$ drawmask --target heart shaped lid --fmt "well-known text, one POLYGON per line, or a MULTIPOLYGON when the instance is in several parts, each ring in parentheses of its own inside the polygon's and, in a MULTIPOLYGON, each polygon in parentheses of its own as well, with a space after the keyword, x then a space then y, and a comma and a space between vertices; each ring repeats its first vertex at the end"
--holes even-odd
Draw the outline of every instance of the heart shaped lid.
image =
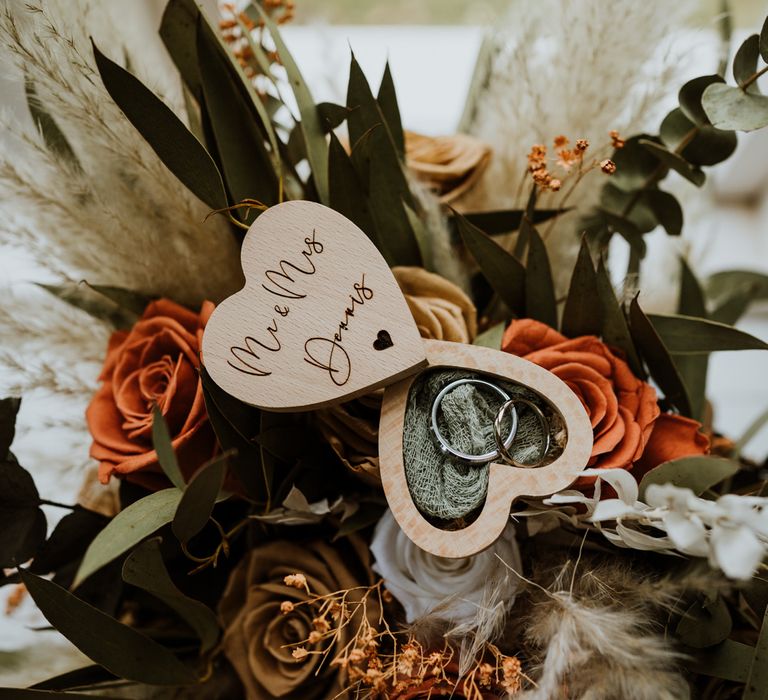
POLYGON ((267 209, 251 226, 242 245, 241 260, 246 281, 244 288, 218 305, 208 322, 202 339, 203 363, 214 381, 226 392, 251 405, 273 411, 308 410, 354 398, 380 386, 394 382, 427 364, 420 335, 401 291, 385 260, 363 231, 339 213, 323 205, 306 201, 289 201, 267 209))

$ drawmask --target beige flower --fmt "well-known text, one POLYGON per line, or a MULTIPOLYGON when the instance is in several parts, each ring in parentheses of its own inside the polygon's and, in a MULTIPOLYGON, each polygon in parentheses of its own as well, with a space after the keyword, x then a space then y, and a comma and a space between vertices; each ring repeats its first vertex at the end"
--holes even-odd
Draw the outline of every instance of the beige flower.
MULTIPOLYGON (((419 267, 394 267, 392 271, 404 295, 422 337, 471 344, 477 332, 476 310, 471 300, 460 288, 438 275, 429 272, 419 267)), ((320 410, 315 414, 319 429, 334 451, 346 466, 368 481, 379 482, 378 441, 378 428, 383 390, 379 390, 356 400, 320 410)))
MULTIPOLYGON (((332 546, 323 540, 303 544, 286 541, 272 541, 253 548, 232 572, 219 606, 219 614, 224 630, 222 649, 244 685, 247 700, 330 700, 338 696, 343 686, 342 669, 327 663, 321 667, 322 655, 317 653, 329 644, 328 637, 323 641, 315 634, 322 601, 314 602, 316 597, 372 584, 368 549, 359 538, 348 538, 332 546), (286 576, 305 577, 312 594, 303 587, 286 583, 286 576)), ((342 629, 333 643, 337 653, 349 642, 356 623, 342 629)), ((352 604, 360 599, 360 591, 353 591, 346 597, 352 604)), ((378 610, 368 613, 378 615, 378 610)))
POLYGON ((447 136, 431 137, 405 130, 406 163, 417 177, 439 195, 441 203, 453 202, 470 189, 475 184, 490 161, 491 149, 488 145, 466 134, 458 134, 447 136))

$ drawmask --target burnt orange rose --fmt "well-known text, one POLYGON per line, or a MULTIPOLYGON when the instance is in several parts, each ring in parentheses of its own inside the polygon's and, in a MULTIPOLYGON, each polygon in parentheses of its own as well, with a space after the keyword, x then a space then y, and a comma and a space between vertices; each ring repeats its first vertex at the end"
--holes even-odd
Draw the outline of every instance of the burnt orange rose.
POLYGON ((580 399, 590 418, 594 433, 594 444, 589 466, 595 468, 621 468, 633 470, 638 476, 666 460, 686 455, 707 453, 709 441, 699 430, 701 426, 698 422, 680 416, 660 413, 655 389, 634 375, 626 362, 595 336, 584 336, 568 339, 550 327, 531 319, 520 319, 512 322, 505 332, 501 349, 522 357, 551 371, 568 385, 580 399))
POLYGON ((215 454, 216 440, 207 418, 201 383, 198 375, 200 346, 204 327, 214 308, 213 302, 204 302, 199 315, 167 299, 162 299, 149 304, 140 320, 128 331, 116 331, 109 340, 105 363, 100 378, 103 383, 88 407, 86 415, 93 442, 90 453, 99 463, 99 480, 106 484, 114 473, 153 489, 167 485, 152 445, 152 410, 156 404, 166 420, 180 467, 187 478, 215 454))

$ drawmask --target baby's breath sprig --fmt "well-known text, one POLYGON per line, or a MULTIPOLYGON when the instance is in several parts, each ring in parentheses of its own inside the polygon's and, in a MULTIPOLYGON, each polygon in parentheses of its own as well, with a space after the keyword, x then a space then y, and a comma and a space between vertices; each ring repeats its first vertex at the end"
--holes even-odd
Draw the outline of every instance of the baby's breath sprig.
MULTIPOLYGON (((292 614, 300 605, 310 609, 313 629, 307 639, 291 644, 291 654, 296 663, 301 663, 313 654, 323 657, 316 674, 327 664, 338 668, 343 677, 342 688, 337 697, 371 698, 402 693, 426 684, 443 688, 459 689, 468 700, 482 700, 491 692, 505 692, 511 698, 523 687, 523 683, 532 684, 515 656, 506 656, 493 644, 486 644, 466 674, 458 679, 454 648, 445 639, 442 648, 425 647, 410 630, 392 630, 385 616, 385 605, 392 602, 392 597, 380 580, 371 586, 351 588, 324 595, 317 595, 300 602, 285 600, 281 606, 282 614, 292 614)), ((285 584, 311 592, 307 579, 301 573, 285 576, 285 584)))

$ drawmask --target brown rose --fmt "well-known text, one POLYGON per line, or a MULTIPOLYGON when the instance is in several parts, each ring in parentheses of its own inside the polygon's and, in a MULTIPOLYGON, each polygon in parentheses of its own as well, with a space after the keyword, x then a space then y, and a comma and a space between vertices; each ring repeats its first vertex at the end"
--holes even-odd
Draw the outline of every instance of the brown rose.
MULTIPOLYGON (((392 271, 404 295, 422 337, 471 344, 477 332, 476 310, 470 298, 457 286, 440 276, 419 267, 393 267, 392 271)), ((320 430, 335 452, 346 466, 366 480, 374 482, 379 482, 378 443, 378 428, 382 391, 378 391, 357 400, 316 411, 316 416, 320 430)))
POLYGON ((440 202, 447 203, 455 201, 470 189, 478 180, 490 161, 491 149, 488 145, 466 134, 432 137, 405 131, 406 163, 415 175, 440 197, 440 202))
POLYGON ((695 421, 676 415, 660 413, 654 388, 636 377, 625 362, 595 336, 585 336, 569 339, 542 323, 531 319, 514 320, 504 333, 501 349, 522 357, 551 371, 568 385, 580 399, 590 418, 594 433, 594 443, 589 466, 595 468, 622 468, 634 471, 637 476, 665 461, 679 456, 707 453, 709 441, 699 430, 701 426, 695 421))
POLYGON ((105 362, 100 378, 103 383, 88 407, 86 415, 93 442, 90 453, 99 463, 99 480, 107 484, 112 474, 123 476, 154 490, 167 484, 152 445, 152 410, 156 404, 165 418, 182 471, 187 478, 215 454, 216 440, 207 418, 201 383, 198 375, 199 355, 203 329, 214 308, 211 302, 204 302, 199 315, 167 299, 150 302, 139 321, 128 331, 116 331, 110 339, 105 362))
MULTIPOLYGON (((302 544, 285 541, 272 541, 253 548, 233 571, 219 605, 219 615, 224 631, 222 649, 243 683, 248 700, 265 700, 276 698, 287 700, 330 700, 341 695, 344 679, 339 667, 329 662, 349 642, 356 626, 354 622, 341 629, 327 661, 321 666, 322 655, 309 653, 297 659, 294 652, 303 649, 310 652, 325 648, 327 642, 307 643, 317 626, 314 621, 322 602, 299 605, 309 599, 372 584, 368 550, 363 540, 350 538, 332 546, 323 540, 302 544), (311 591, 285 584, 285 576, 303 574, 311 591)), ((353 591, 346 597, 351 603, 359 599, 360 591, 353 591)))

